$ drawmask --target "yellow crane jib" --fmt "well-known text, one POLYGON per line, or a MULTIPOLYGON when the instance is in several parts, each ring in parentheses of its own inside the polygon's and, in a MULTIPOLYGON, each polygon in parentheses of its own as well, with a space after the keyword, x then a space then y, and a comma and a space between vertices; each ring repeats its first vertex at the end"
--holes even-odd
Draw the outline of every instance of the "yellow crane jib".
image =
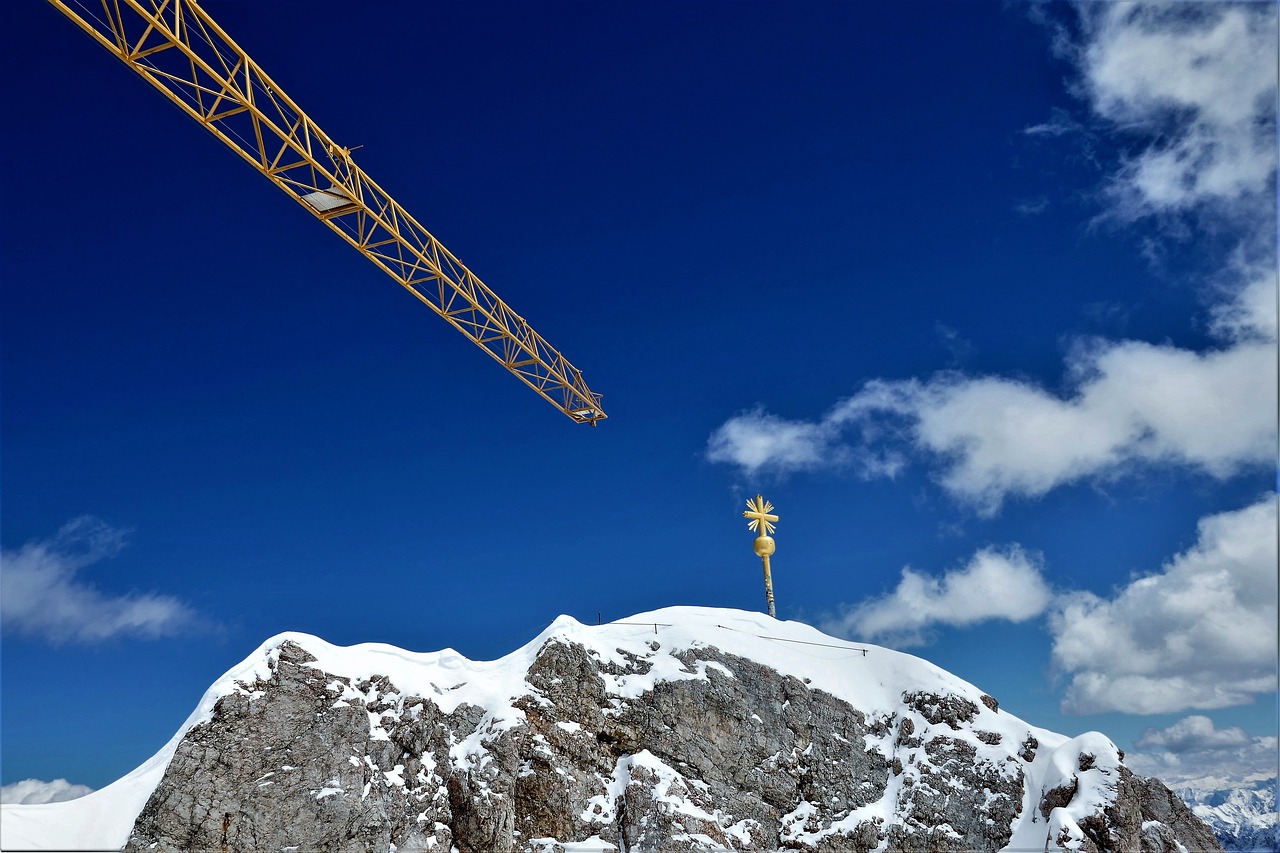
POLYGON ((576 369, 353 162, 351 149, 340 146, 321 130, 194 0, 101 0, 101 9, 63 0, 47 1, 357 250, 572 420, 593 425, 606 417, 598 395, 592 392, 576 369))

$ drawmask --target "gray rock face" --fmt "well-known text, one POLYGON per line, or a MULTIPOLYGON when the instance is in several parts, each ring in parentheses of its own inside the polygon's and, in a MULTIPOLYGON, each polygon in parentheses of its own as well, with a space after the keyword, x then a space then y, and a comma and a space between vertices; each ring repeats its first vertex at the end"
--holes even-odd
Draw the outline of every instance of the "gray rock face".
MULTIPOLYGON (((435 706, 412 698, 403 703, 405 737, 400 741, 372 741, 369 716, 389 704, 374 701, 369 708, 338 702, 329 684, 343 680, 304 666, 314 658, 295 644, 283 644, 271 678, 220 700, 212 720, 191 730, 181 742, 161 782, 138 817, 126 850, 202 851, 319 850, 333 851, 410 850, 428 850, 426 839, 433 836, 447 851, 453 842, 450 821, 418 821, 419 814, 450 816, 448 803, 412 801, 406 787, 387 783, 387 773, 417 777, 428 773, 432 754, 448 745, 441 737, 447 722, 464 728, 468 722, 465 711, 436 725, 435 706)), ((386 683, 368 688, 395 696, 394 689, 386 683)))
POLYGON ((1179 846, 1190 851, 1215 851, 1221 849, 1211 830, 1193 814, 1189 808, 1158 780, 1135 776, 1128 768, 1121 767, 1118 795, 1114 804, 1079 822, 1087 839, 1080 849, 1086 853, 1129 850, 1156 853, 1179 853, 1179 846))
POLYGON ((1070 761, 1074 766, 1069 779, 1063 779, 1062 767, 1058 766, 1059 784, 1041 789, 1038 820, 1048 826, 1046 849, 1074 850, 1083 853, 1120 853, 1125 850, 1146 853, 1175 853, 1222 850, 1209 827, 1193 814, 1190 808, 1159 780, 1137 776, 1119 762, 1124 756, 1102 737, 1093 732, 1059 747, 1054 757, 1070 761))
MULTIPOLYGON (((519 719, 499 719, 491 709, 461 703, 446 714, 432 697, 406 694, 386 677, 357 680, 315 667, 316 658, 292 640, 281 644, 269 677, 245 684, 219 699, 209 720, 189 729, 133 828, 127 851, 439 851, 562 851, 574 841, 624 851, 661 850, 996 851, 1008 844, 1028 804, 1041 825, 1071 807, 1079 792, 1066 785, 1041 793, 1027 776, 1039 742, 1023 727, 1014 735, 991 730, 1005 717, 994 699, 925 692, 904 693, 897 711, 870 713, 765 665, 706 646, 679 651, 623 652, 611 661, 580 644, 552 638, 531 659, 521 695, 510 697, 519 719), (606 689, 619 678, 641 677, 671 656, 682 668, 680 678, 660 679, 633 694, 606 689)), ((1115 798, 1080 821, 1087 853, 1220 850, 1211 834, 1167 788, 1122 769, 1115 798)), ((1044 833, 1044 850, 1059 849, 1044 833)))

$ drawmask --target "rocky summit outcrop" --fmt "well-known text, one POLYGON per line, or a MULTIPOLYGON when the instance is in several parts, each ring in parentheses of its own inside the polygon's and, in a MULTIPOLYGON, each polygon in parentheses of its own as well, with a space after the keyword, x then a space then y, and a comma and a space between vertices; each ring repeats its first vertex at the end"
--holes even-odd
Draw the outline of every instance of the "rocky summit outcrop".
POLYGON ((128 851, 531 851, 563 853, 688 850, 941 851, 1015 850, 1173 853, 1220 850, 1212 834, 1163 784, 1131 774, 1111 742, 1097 733, 1070 739, 1026 725, 978 690, 914 657, 869 646, 865 652, 801 626, 734 611, 676 607, 628 620, 653 624, 584 626, 562 618, 532 644, 500 661, 477 664, 450 652, 419 656, 381 646, 340 649, 301 634, 278 638, 221 685, 208 713, 186 731, 131 830, 128 851))

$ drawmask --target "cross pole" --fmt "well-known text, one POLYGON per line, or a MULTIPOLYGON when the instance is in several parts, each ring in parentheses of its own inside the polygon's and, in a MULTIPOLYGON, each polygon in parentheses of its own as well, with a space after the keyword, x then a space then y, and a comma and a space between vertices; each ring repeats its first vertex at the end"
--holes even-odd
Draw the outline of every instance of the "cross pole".
POLYGON ((748 529, 759 534, 754 541, 754 549, 756 554, 762 558, 768 611, 770 616, 776 618, 771 572, 770 557, 776 550, 776 544, 770 535, 775 529, 778 516, 772 513, 774 507, 759 494, 753 499, 747 499, 748 510, 743 512, 743 516, 749 519, 748 529))

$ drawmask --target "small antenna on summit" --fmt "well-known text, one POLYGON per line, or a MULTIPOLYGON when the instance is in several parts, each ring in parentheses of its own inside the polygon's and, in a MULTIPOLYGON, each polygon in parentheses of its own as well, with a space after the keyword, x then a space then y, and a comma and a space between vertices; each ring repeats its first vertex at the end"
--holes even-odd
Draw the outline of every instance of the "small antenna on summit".
POLYGON ((770 557, 776 550, 776 543, 770 535, 775 529, 779 516, 771 514, 775 507, 758 494, 754 499, 747 499, 748 510, 742 513, 745 518, 751 519, 748 523, 748 529, 759 534, 754 541, 754 549, 756 554, 762 558, 768 614, 776 619, 774 597, 771 574, 770 557))

